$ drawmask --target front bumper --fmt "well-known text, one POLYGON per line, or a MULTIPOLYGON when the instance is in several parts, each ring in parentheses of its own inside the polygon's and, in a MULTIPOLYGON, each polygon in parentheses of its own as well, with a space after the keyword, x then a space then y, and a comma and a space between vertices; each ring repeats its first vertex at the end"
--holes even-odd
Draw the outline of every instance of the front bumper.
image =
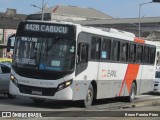
POLYGON ((12 94, 17 95, 30 97, 35 98, 46 99, 61 100, 73 100, 73 85, 69 86, 62 90, 58 91, 57 92, 57 88, 43 88, 35 87, 31 86, 21 85, 16 86, 13 82, 10 82, 9 92, 12 94))

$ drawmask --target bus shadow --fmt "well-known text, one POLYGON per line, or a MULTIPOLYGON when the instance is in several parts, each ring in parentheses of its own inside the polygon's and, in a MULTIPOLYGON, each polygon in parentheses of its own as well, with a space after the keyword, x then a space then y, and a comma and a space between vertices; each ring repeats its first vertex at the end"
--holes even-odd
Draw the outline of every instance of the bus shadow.
POLYGON ((5 95, 0 95, 0 100, 4 100, 9 98, 5 95))
MULTIPOLYGON (((50 108, 58 109, 71 108, 85 108, 83 104, 82 105, 82 101, 57 101, 50 100, 46 101, 42 104, 33 104, 35 103, 31 104, 37 107, 50 108)), ((108 99, 103 99, 97 100, 92 104, 94 105, 90 107, 90 108, 98 106, 102 106, 112 104, 122 102, 120 103, 125 102, 127 102, 123 99, 125 98, 106 98, 108 99)))
MULTIPOLYGON (((6 104, 17 106, 32 107, 37 108, 52 109, 50 110, 55 109, 60 110, 64 109, 77 108, 77 110, 81 110, 86 108, 83 106, 81 101, 62 101, 50 100, 46 100, 44 103, 40 104, 35 104, 30 98, 22 97, 18 97, 14 99, 9 99, 5 96, 0 96, 0 102, 1 100, 0 104, 4 104, 8 105, 6 104)), ((93 107, 102 106, 103 106, 112 104, 120 102, 122 102, 120 103, 124 102, 123 98, 110 98, 106 99, 96 100, 97 101, 93 103, 93 106, 91 106, 91 110, 93 107)))
POLYGON ((156 92, 152 91, 150 92, 142 94, 145 95, 149 95, 156 96, 160 96, 160 92, 156 92))
POLYGON ((14 100, 16 98, 10 98, 6 95, 1 94, 0 97, 0 101, 3 100, 14 100))

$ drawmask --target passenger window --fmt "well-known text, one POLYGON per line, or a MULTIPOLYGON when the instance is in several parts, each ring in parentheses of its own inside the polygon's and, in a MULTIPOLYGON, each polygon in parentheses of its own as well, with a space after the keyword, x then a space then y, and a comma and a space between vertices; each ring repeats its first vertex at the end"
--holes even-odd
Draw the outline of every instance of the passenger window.
POLYGON ((128 44, 124 42, 121 43, 120 54, 121 54, 120 57, 120 61, 124 62, 128 61, 127 60, 128 53, 127 55, 128 49, 128 44))
POLYGON ((100 59, 100 54, 101 42, 101 38, 96 37, 92 37, 91 50, 91 59, 98 60, 100 59))
POLYGON ((150 50, 150 64, 154 64, 155 60, 156 48, 155 47, 151 47, 150 50))
POLYGON ((111 44, 111 40, 109 39, 103 39, 102 42, 102 46, 101 55, 101 59, 104 60, 110 60, 110 52, 111 44))
POLYGON ((135 62, 135 58, 136 56, 135 57, 136 53, 136 45, 134 44, 130 44, 129 51, 129 62, 135 62))
POLYGON ((143 62, 145 63, 149 63, 149 50, 147 46, 144 47, 143 62))
POLYGON ((136 60, 137 63, 141 63, 142 61, 143 46, 141 45, 137 45, 136 60))
POLYGON ((119 61, 119 57, 120 53, 119 55, 120 49, 119 51, 120 47, 120 42, 119 41, 115 41, 115 39, 112 43, 112 53, 111 51, 112 55, 111 54, 112 59, 111 57, 112 61, 119 61))

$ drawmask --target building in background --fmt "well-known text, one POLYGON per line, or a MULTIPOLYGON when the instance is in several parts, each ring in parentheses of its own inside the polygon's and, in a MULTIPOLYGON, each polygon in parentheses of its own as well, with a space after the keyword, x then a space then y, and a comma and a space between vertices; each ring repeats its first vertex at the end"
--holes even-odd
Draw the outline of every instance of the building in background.
MULTIPOLYGON (((139 18, 114 18, 109 15, 108 15, 93 8, 84 8, 76 6, 75 6, 56 5, 56 6, 51 7, 44 10, 44 20, 52 21, 53 20, 63 21, 72 22, 80 24, 87 26, 101 27, 108 28, 113 28, 126 31, 131 32, 138 36, 139 30, 139 18)), ((16 32, 16 29, 20 21, 25 19, 36 20, 41 20, 42 18, 41 11, 34 14, 32 14, 28 16, 24 14, 17 14, 16 9, 11 9, 7 8, 6 12, 2 13, 1 11, 0 14, 0 44, 6 44, 7 37, 11 34, 16 32)), ((160 17, 145 17, 141 18, 141 38, 153 41, 160 41, 160 17)), ((6 53, 5 54, 5 50, 1 50, 0 53, 0 57, 5 57, 6 53)))
MULTIPOLYGON (((51 17, 48 19, 53 20, 69 21, 85 20, 97 20, 102 19, 100 20, 105 19, 112 19, 114 18, 110 16, 93 8, 84 8, 76 6, 70 6, 59 5, 55 6, 48 8, 44 10, 44 14, 47 14, 51 17)), ((39 14, 41 14, 41 12, 36 13, 39 14)))
MULTIPOLYGON (((97 10, 92 8, 84 8, 75 6, 71 6, 57 5, 58 6, 51 7, 44 10, 44 20, 56 20, 63 21, 72 22, 80 24, 87 26, 101 27, 108 28, 113 28, 130 32, 134 33, 138 38, 139 34, 139 18, 114 18, 109 15, 108 15, 97 10)), ((141 38, 153 41, 159 41, 160 39, 160 17, 144 17, 142 18, 141 19, 141 38)), ((38 12, 38 13, 28 16, 28 19, 41 20, 41 12, 38 12)))
MULTIPOLYGON (((138 38, 139 34, 139 18, 120 18, 122 19, 118 18, 120 19, 113 19, 99 20, 95 20, 75 21, 75 22, 80 24, 89 26, 109 28, 113 28, 121 30, 128 31, 134 33, 138 38)), ((156 41, 160 41, 160 17, 145 17, 141 18, 141 35, 140 37, 147 40, 156 41)))
MULTIPOLYGON (((25 19, 27 15, 21 14, 17 14, 16 9, 13 9, 7 8, 6 12, 2 13, 4 12, 0 12, 0 44, 4 44, 4 46, 7 42, 7 40, 8 36, 9 36, 14 33, 16 33, 16 30, 18 25, 20 21, 25 19)), ((0 49, 0 57, 6 57, 6 49, 0 49)))

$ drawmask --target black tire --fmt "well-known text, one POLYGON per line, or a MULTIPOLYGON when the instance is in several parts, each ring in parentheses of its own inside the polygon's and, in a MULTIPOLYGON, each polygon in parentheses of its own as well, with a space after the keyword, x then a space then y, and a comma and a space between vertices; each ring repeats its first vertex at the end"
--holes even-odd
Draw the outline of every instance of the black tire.
POLYGON ((94 96, 94 93, 93 86, 90 84, 87 91, 86 97, 83 102, 84 102, 84 107, 88 108, 92 105, 94 96))
POLYGON ((135 99, 136 92, 137 88, 136 90, 136 84, 133 82, 131 86, 131 88, 129 96, 127 98, 128 103, 129 102, 133 102, 135 99))
POLYGON ((39 105, 43 104, 45 100, 39 99, 32 99, 35 104, 39 105))
POLYGON ((7 96, 7 97, 11 99, 15 99, 16 97, 16 95, 13 95, 8 93, 7 96))

